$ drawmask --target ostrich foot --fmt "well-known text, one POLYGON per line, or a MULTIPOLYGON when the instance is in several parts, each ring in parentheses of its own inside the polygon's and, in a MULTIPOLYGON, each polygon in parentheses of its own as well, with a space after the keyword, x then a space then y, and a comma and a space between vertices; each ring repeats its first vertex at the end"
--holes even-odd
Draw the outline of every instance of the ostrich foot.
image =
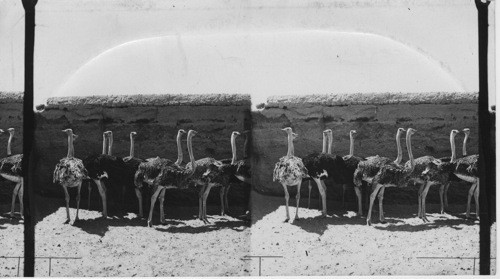
POLYGON ((207 218, 203 218, 203 222, 206 224, 211 224, 211 223, 207 218))
POLYGON ((383 220, 380 220, 381 225, 382 224, 386 224, 387 222, 387 220, 386 222, 384 218, 383 220))
POLYGON ((371 226, 372 224, 371 220, 369 219, 367 219, 367 226, 371 226))
POLYGON ((425 216, 422 218, 424 222, 430 222, 426 216, 425 216))
POLYGON ((66 220, 63 224, 69 224, 71 221, 69 218, 67 219, 66 220))
POLYGON ((152 227, 152 223, 149 219, 147 223, 148 227, 152 227))
POLYGON ((11 217, 9 218, 15 218, 15 216, 14 212, 10 212, 9 216, 11 217))
POLYGON ((166 220, 161 220, 160 223, 162 224, 166 224, 166 220))
POLYGON ((285 223, 289 222, 289 218, 288 218, 284 220, 284 224, 285 223))

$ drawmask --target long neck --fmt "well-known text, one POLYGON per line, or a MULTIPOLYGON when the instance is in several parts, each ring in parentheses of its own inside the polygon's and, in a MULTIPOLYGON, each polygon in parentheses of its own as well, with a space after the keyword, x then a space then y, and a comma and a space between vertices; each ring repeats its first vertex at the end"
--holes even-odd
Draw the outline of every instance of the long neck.
POLYGON ((102 153, 103 155, 106 154, 106 136, 107 135, 103 134, 103 142, 102 153))
POLYGON ((73 158, 74 156, 74 151, 73 140, 73 136, 72 134, 68 134, 68 149, 67 158, 73 158))
POLYGON ((350 133, 350 148, 349 155, 352 156, 354 155, 354 138, 352 133, 350 133))
POLYGON ((129 155, 132 159, 134 156, 134 138, 133 134, 130 134, 130 153, 129 155))
POLYGON ((232 134, 231 137, 231 143, 232 155, 232 159, 231 164, 235 164, 237 159, 236 141, 236 134, 232 134))
POLYGON ((327 151, 327 134, 325 133, 323 133, 323 142, 322 149, 322 153, 326 153, 327 151))
POLYGON ((178 154, 177 162, 176 160, 175 164, 178 165, 182 164, 183 160, 183 156, 182 145, 181 141, 182 133, 180 132, 178 132, 176 140, 177 144, 178 154))
POLYGON ((328 148, 327 152, 328 154, 332 154, 333 137, 332 133, 329 133, 328 140, 328 148))
POLYGON ((401 131, 399 129, 396 135, 397 151, 397 157, 395 161, 398 165, 402 160, 402 149, 400 139, 401 135, 401 131))
POLYGON ((13 138, 13 134, 11 132, 8 140, 7 151, 7 156, 10 156, 12 154, 11 149, 11 143, 13 138))
POLYGON ((451 156, 450 162, 454 162, 456 159, 456 151, 455 138, 452 133, 451 135, 450 133, 450 142, 452 155, 451 156))
POLYGON ((189 136, 187 140, 187 144, 188 152, 192 168, 192 173, 194 173, 196 168, 196 162, 194 158, 192 147, 192 136, 189 136))
POLYGON ((111 133, 109 136, 108 151, 108 155, 110 155, 111 157, 112 153, 113 137, 111 133))
POLYGON ((463 142, 463 155, 464 157, 467 156, 466 146, 468 138, 468 136, 470 135, 466 134, 463 142))
POLYGON ((413 171, 415 166, 414 158, 412 153, 411 140, 411 135, 409 132, 406 137, 406 143, 408 151, 408 154, 410 162, 411 167, 411 171, 413 171))
POLYGON ((288 146, 287 157, 292 157, 294 154, 293 137, 292 133, 288 133, 288 137, 287 138, 288 142, 288 146))

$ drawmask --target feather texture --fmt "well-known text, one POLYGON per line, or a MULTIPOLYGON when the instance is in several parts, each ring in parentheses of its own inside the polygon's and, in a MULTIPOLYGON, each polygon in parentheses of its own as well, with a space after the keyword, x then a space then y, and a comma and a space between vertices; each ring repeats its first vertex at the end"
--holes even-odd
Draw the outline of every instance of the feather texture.
POLYGON ((58 183, 62 185, 67 185, 68 187, 75 186, 79 182, 84 179, 88 179, 87 171, 84 166, 82 160, 75 158, 70 158, 64 157, 66 158, 62 158, 56 166, 53 175, 53 182, 58 183))
POLYGON ((276 164, 273 173, 273 181, 277 181, 289 185, 295 184, 299 179, 307 177, 308 171, 303 162, 301 158, 293 156, 283 156, 276 164))
POLYGON ((1 159, 0 162, 0 172, 6 174, 16 176, 21 176, 23 175, 22 168, 22 164, 23 154, 17 154, 1 159))

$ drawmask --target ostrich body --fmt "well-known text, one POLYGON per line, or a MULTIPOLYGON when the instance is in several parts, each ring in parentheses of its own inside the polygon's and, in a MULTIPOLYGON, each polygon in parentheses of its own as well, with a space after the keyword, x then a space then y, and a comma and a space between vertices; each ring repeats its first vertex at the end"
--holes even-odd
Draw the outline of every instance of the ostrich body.
MULTIPOLYGON (((352 178, 354 175, 355 170, 356 170, 359 163, 360 162, 365 160, 366 159, 356 156, 354 156, 354 135, 357 134, 356 130, 351 130, 350 133, 350 150, 349 155, 344 156, 342 157, 345 163, 348 177, 352 178)), ((349 179, 347 183, 343 184, 342 201, 342 207, 346 206, 345 205, 345 193, 348 186, 352 186, 355 190, 356 191, 360 191, 360 188, 356 188, 352 180, 353 179, 349 179)), ((358 214, 362 214, 359 211, 358 214)))
POLYGON ((282 130, 287 132, 288 150, 287 155, 283 157, 276 163, 273 174, 273 181, 277 181, 281 183, 284 189, 285 194, 286 208, 286 217, 285 222, 288 222, 290 218, 289 213, 289 195, 287 187, 290 186, 297 186, 296 204, 296 211, 294 219, 299 219, 298 212, 300 197, 300 189, 303 178, 307 177, 308 171, 303 162, 301 158, 294 156, 293 135, 292 129, 289 127, 282 129, 282 130))
POLYGON ((83 163, 88 173, 89 178, 93 180, 98 187, 98 190, 102 200, 103 208, 103 218, 107 218, 107 195, 106 193, 107 189, 103 178, 112 178, 123 182, 123 178, 129 176, 126 165, 121 158, 112 155, 112 149, 113 139, 111 130, 103 133, 103 137, 109 139, 108 148, 108 154, 92 155, 84 159, 83 163))
MULTIPOLYGON (((123 161, 127 169, 126 173, 127 177, 126 180, 127 182, 134 181, 135 177, 135 173, 136 173, 138 169, 140 164, 144 162, 144 160, 139 158, 135 157, 135 145, 134 147, 135 141, 135 136, 138 134, 134 131, 130 133, 130 149, 129 156, 122 158, 123 161)), ((142 204, 142 192, 140 196, 136 194, 138 198, 140 204, 141 202, 142 204)), ((122 197, 126 196, 125 195, 126 187, 125 188, 125 184, 123 188, 122 197)), ((123 199, 122 202, 123 204, 123 199)))
MULTIPOLYGON (((158 177, 161 172, 163 168, 172 165, 181 166, 183 159, 183 154, 182 150, 181 141, 182 135, 186 133, 186 130, 180 129, 177 134, 176 140, 178 152, 178 159, 174 162, 168 159, 157 157, 147 159, 139 164, 135 173, 134 178, 135 189, 136 195, 138 199, 139 205, 139 217, 143 217, 142 191, 143 183, 153 186, 154 180, 158 177)), ((163 203, 160 205, 163 206, 163 203)))
POLYGON ((471 198, 473 194, 475 199, 476 213, 476 218, 479 218, 479 186, 480 180, 478 176, 478 163, 479 155, 475 154, 476 155, 471 155, 461 158, 456 161, 456 167, 453 173, 460 179, 467 182, 472 183, 472 185, 469 191, 467 204, 466 217, 469 218, 470 216, 470 210, 471 198))
MULTIPOLYGON (((314 164, 316 159, 320 154, 324 154, 327 153, 327 148, 328 132, 332 130, 326 129, 328 130, 324 130, 322 134, 323 138, 322 145, 322 149, 321 153, 317 152, 308 155, 303 158, 304 165, 310 164, 314 164)), ((308 180, 308 208, 310 208, 310 203, 311 191, 312 187, 311 180, 313 180, 314 179, 310 176, 302 180, 304 181, 308 180)), ((324 175, 320 175, 319 179, 323 181, 326 177, 326 172, 324 175)), ((321 186, 325 189, 327 185, 323 186, 323 183, 325 182, 321 182, 321 186)), ((318 188, 319 190, 319 184, 318 186, 317 184, 318 188)), ((330 147, 330 151, 331 153, 331 149, 330 147)))
POLYGON ((190 162, 186 167, 182 167, 176 164, 168 165, 163 167, 159 175, 153 180, 153 194, 151 198, 151 204, 148 221, 148 226, 152 227, 152 216, 155 202, 160 194, 160 217, 161 223, 165 222, 163 206, 164 198, 164 193, 166 189, 177 188, 182 189, 186 188, 188 184, 187 182, 195 172, 197 168, 197 165, 193 155, 192 144, 192 137, 197 133, 193 130, 189 130, 187 137, 187 143, 190 162))
MULTIPOLYGON (((450 134, 450 140, 452 155, 448 162, 444 162, 438 159, 434 159, 430 164, 428 164, 423 172, 418 173, 420 170, 415 169, 414 173, 420 176, 419 179, 424 181, 423 185, 423 189, 421 188, 419 192, 419 207, 418 216, 424 221, 428 222, 426 215, 426 197, 428 193, 430 186, 438 184, 445 185, 449 183, 449 179, 454 170, 456 165, 455 162, 456 155, 455 150, 455 137, 458 133, 458 130, 452 130, 450 134)), ((441 207, 443 206, 441 203, 441 207)))
MULTIPOLYGON (((316 183, 321 196, 322 202, 322 216, 327 216, 326 199, 326 187, 325 182, 320 180, 328 177, 332 177, 337 184, 340 181, 344 183, 345 179, 341 179, 344 175, 346 170, 346 166, 344 160, 340 156, 327 153, 323 153, 317 154, 313 153, 305 157, 303 161, 305 166, 308 171, 308 174, 316 183)), ((331 146, 332 138, 328 135, 331 135, 331 130, 324 131, 328 136, 329 145, 331 146)), ((332 147, 329 147, 330 152, 332 147)))
POLYGON ((78 190, 76 199, 77 203, 77 210, 75 220, 76 222, 78 219, 80 196, 81 185, 83 180, 88 178, 87 171, 84 166, 83 162, 79 159, 74 157, 74 148, 73 143, 77 136, 78 135, 74 135, 72 129, 67 129, 62 131, 68 134, 68 152, 66 157, 61 159, 59 163, 56 166, 53 175, 53 182, 60 184, 63 188, 65 194, 66 208, 67 218, 65 223, 70 223, 69 204, 69 194, 67 188, 77 187, 77 191, 78 190))
MULTIPOLYGON (((7 147, 7 157, 0 159, 0 175, 4 178, 8 180, 16 183, 13 193, 12 198, 10 217, 14 217, 15 203, 16 197, 18 197, 20 205, 20 215, 23 219, 23 199, 24 187, 23 179, 22 164, 23 154, 12 155, 11 148, 11 144, 15 131, 13 127, 8 129, 10 135, 9 136, 7 147)), ((5 131, 1 130, 1 134, 5 131)))
MULTIPOLYGON (((402 128, 398 128, 396 135, 397 154, 397 158, 393 161, 389 158, 377 155, 368 157, 364 160, 359 162, 357 167, 353 174, 353 182, 358 200, 358 215, 361 216, 362 215, 361 190, 362 182, 364 181, 371 185, 371 189, 373 194, 373 180, 380 170, 382 166, 392 163, 399 166, 402 160, 402 150, 400 141, 401 135, 405 130, 402 128)), ((383 200, 384 189, 382 188, 379 194, 379 204, 382 198, 383 200)))

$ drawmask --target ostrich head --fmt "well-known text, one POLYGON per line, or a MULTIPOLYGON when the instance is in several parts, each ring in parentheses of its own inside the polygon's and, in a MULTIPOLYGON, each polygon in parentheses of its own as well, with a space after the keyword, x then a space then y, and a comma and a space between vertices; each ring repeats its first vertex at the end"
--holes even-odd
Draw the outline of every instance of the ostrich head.
POLYGON ((398 128, 398 131, 396 131, 401 133, 407 131, 403 128, 398 128))
POLYGON ((15 129, 13 128, 8 128, 7 131, 12 135, 14 135, 15 131, 15 129))
POLYGON ((2 129, 0 129, 0 134, 4 133, 4 130, 2 129))
POLYGON ((451 131, 451 133, 453 137, 457 135, 459 132, 459 131, 455 129, 451 131))
POLYGON ((133 131, 129 134, 133 137, 135 137, 137 134, 137 132, 133 131))
MULTIPOLYGON (((470 134, 470 129, 468 128, 464 128, 463 131, 467 136, 470 134)), ((457 132, 458 134, 458 131, 457 132)))
POLYGON ((291 127, 288 127, 281 129, 286 132, 288 134, 294 133, 292 132, 292 128, 291 127))
POLYGON ((64 132, 69 135, 69 134, 73 134, 73 130, 68 128, 69 129, 62 130, 62 132, 64 132))
POLYGON ((357 133, 357 131, 355 130, 351 130, 350 133, 350 135, 354 137, 357 133))
POLYGON ((179 129, 178 133, 183 134, 188 133, 183 129, 179 129))
POLYGON ((236 137, 240 135, 241 134, 237 131, 233 131, 232 134, 232 136, 236 137))
POLYGON ((106 131, 103 133, 107 136, 112 136, 112 131, 108 130, 109 131, 106 131))

